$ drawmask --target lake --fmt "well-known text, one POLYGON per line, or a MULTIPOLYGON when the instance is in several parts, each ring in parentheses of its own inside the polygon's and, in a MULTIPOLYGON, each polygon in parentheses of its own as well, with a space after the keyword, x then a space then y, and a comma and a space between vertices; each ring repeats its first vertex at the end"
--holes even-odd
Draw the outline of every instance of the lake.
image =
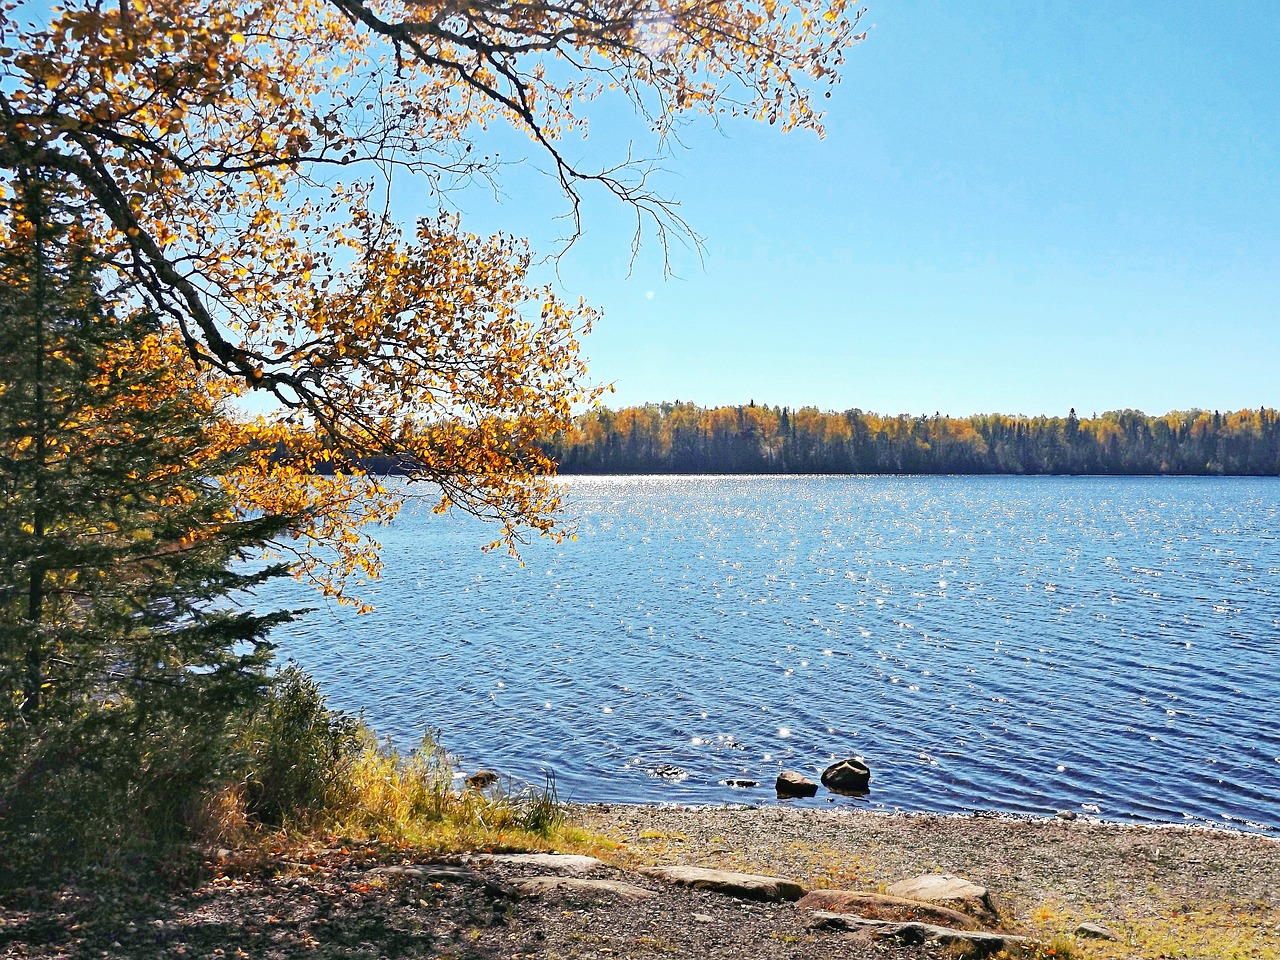
MULTIPOLYGON (((327 606, 276 632, 281 657, 293 657, 320 681, 334 706, 357 711, 405 748, 434 727, 467 771, 484 766, 538 784, 551 771, 564 800, 652 803, 775 804, 772 782, 782 768, 816 776, 837 757, 862 756, 874 774, 868 797, 787 801, 809 806, 851 805, 890 810, 1048 814, 1064 809, 1113 820, 1208 823, 1280 831, 1280 480, 1272 478, 876 477, 596 477, 565 480, 577 542, 535 542, 523 551, 524 563, 478 550, 493 531, 468 517, 438 517, 412 506, 381 534, 386 568, 382 580, 361 591, 378 609, 365 617, 327 606)), ((285 583, 269 599, 318 601, 299 586, 285 583)))

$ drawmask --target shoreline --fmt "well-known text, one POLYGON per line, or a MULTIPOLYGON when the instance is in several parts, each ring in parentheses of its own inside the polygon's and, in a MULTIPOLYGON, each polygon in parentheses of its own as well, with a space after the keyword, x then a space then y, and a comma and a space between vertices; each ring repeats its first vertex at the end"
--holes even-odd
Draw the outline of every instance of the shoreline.
POLYGON ((933 820, 988 820, 1030 824, 1062 822, 1108 827, 1160 830, 1185 830, 1258 837, 1280 842, 1280 827, 1248 822, 1216 822, 1207 820, 1183 822, 1149 820, 1116 820, 1090 813, 1063 816, 1062 812, 1051 814, 990 810, 946 811, 886 809, 844 806, 818 807, 791 806, 786 803, 714 803, 602 801, 565 801, 564 806, 571 811, 646 809, 691 812, 763 812, 783 810, 804 814, 825 815, 850 815, 891 818, 925 818, 933 820))
POLYGON ((1081 923, 1096 922, 1119 932, 1127 946, 1096 947, 1099 956, 1159 957, 1171 944, 1189 945, 1179 956, 1234 956, 1221 944, 1240 942, 1239 956, 1280 957, 1280 838, 1209 825, 1115 823, 1098 819, 773 808, 749 810, 684 810, 622 805, 598 805, 574 810, 585 827, 621 843, 621 858, 637 866, 675 862, 791 877, 809 886, 880 891, 900 880, 927 873, 954 873, 990 889, 1013 928, 1047 940, 1069 933, 1081 923), (1204 953, 1189 949, 1201 943, 1204 953))
POLYGON ((570 819, 592 829, 644 822, 669 826, 701 824, 713 824, 759 838, 760 825, 769 824, 787 831, 805 823, 825 833, 847 828, 846 839, 879 842, 892 838, 900 840, 924 829, 934 844, 949 836, 962 839, 986 838, 1011 843, 1019 838, 1080 837, 1099 841, 1133 837, 1170 838, 1173 844, 1219 845, 1227 849, 1252 849, 1273 853, 1264 871, 1276 877, 1276 892, 1280 897, 1280 836, 1213 823, 1121 822, 1094 816, 1063 817, 983 811, 967 812, 891 811, 844 808, 831 809, 777 806, 658 804, 596 802, 565 804, 570 819))
POLYGON ((650 866, 699 866, 794 880, 806 888, 882 893, 894 882, 927 873, 952 873, 987 888, 1000 916, 994 928, 1041 944, 1020 956, 1074 960, 1280 958, 1280 839, 1201 826, 1119 824, 1092 820, 777 807, 748 809, 596 804, 566 806, 574 827, 539 849, 594 856, 606 861, 589 871, 590 881, 547 877, 547 869, 489 851, 425 850, 346 837, 300 838, 267 851, 264 845, 212 856, 195 886, 130 896, 104 890, 66 890, 49 897, 0 896, 0 955, 56 958, 238 956, 333 958, 403 956, 458 958, 644 960, 680 956, 741 960, 831 960, 932 960, 956 955, 934 945, 904 945, 821 925, 807 908, 791 902, 765 903, 676 885, 642 872, 650 866), (1115 940, 1092 940, 1078 933, 1083 923, 1111 930, 1115 940), (520 892, 531 879, 543 892, 520 892))

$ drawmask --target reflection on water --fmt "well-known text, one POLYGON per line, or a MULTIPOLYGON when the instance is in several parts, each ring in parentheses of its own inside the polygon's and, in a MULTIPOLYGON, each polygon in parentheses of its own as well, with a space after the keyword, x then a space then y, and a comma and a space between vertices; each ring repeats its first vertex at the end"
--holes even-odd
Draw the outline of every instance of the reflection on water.
POLYGON ((1280 482, 1272 479, 1056 478, 577 478, 567 481, 578 541, 528 547, 525 565, 477 550, 491 535, 472 520, 410 511, 384 533, 386 575, 367 592, 378 612, 363 618, 327 608, 277 632, 282 656, 293 656, 323 683, 335 705, 364 711, 375 727, 409 746, 430 726, 471 767, 486 766, 535 782, 553 770, 563 797, 580 801, 771 803, 778 770, 795 769, 814 779, 833 760, 862 755, 873 770, 870 796, 833 802, 905 810, 1047 813, 1069 808, 1117 819, 1226 822, 1259 829, 1280 828, 1280 738, 1273 705, 1280 701, 1280 482))

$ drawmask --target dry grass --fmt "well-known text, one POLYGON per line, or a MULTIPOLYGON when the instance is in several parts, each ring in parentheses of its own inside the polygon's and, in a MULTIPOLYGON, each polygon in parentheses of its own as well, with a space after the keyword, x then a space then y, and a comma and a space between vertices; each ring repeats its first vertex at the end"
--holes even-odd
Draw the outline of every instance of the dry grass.
POLYGON ((213 846, 243 848, 304 845, 318 838, 339 837, 435 852, 481 849, 545 848, 549 845, 593 843, 567 824, 553 777, 539 787, 499 779, 481 789, 464 783, 449 755, 430 730, 418 748, 406 754, 378 738, 359 717, 329 709, 315 682, 296 667, 281 669, 261 707, 244 721, 237 748, 245 757, 242 773, 206 803, 194 819, 195 832, 213 846))
POLYGON ((1068 903, 1058 898, 1049 898, 1017 910, 1024 931, 1047 942, 1062 941, 1073 944, 1074 956, 1082 960, 1227 960, 1280 960, 1280 914, 1266 903, 1256 902, 1234 904, 1204 903, 1160 907, 1145 899, 1127 904, 1119 896, 1115 901, 1090 908, 1068 903), (1071 933, 1083 922, 1095 922, 1119 934, 1119 941, 1108 941, 1071 937, 1071 933))
POLYGON ((323 811, 321 827, 334 832, 379 837, 435 847, 455 836, 461 844, 473 844, 515 831, 545 840, 565 822, 552 778, 541 788, 498 783, 483 790, 460 786, 445 750, 428 737, 421 748, 404 757, 388 746, 367 745, 348 767, 340 800, 323 811))
POLYGON ((207 816, 211 823, 206 836, 214 835, 219 843, 236 848, 303 844, 318 838, 347 838, 354 842, 368 841, 429 852, 599 846, 598 840, 567 823, 553 780, 540 787, 500 782, 482 790, 462 785, 444 750, 429 737, 420 749, 405 755, 369 736, 363 748, 344 762, 322 804, 274 829, 255 824, 245 811, 242 788, 231 786, 212 800, 207 816))

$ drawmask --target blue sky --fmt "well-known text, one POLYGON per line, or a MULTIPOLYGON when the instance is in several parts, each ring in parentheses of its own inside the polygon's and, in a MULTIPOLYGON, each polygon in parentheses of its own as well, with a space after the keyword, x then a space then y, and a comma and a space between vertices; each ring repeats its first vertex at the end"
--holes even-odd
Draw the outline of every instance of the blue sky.
MULTIPOLYGON (((678 399, 707 404, 756 402, 911 413, 1089 413, 1131 406, 1152 413, 1195 407, 1226 409, 1280 404, 1280 57, 1280 15, 1267 3, 1085 5, 1058 0, 962 4, 913 0, 871 0, 864 19, 869 37, 851 53, 844 81, 829 102, 826 139, 745 123, 691 125, 662 165, 660 184, 706 242, 702 260, 682 248, 672 251, 673 278, 664 278, 656 238, 630 264, 628 210, 596 197, 586 206, 586 236, 559 262, 560 289, 604 308, 605 318, 584 344, 595 379, 616 385, 610 406, 678 399)), ((512 171, 499 198, 460 197, 468 226, 527 234, 544 250, 563 225, 550 220, 563 206, 534 160, 512 171)), ((582 156, 620 156, 632 126, 606 113, 595 121, 582 156)))

